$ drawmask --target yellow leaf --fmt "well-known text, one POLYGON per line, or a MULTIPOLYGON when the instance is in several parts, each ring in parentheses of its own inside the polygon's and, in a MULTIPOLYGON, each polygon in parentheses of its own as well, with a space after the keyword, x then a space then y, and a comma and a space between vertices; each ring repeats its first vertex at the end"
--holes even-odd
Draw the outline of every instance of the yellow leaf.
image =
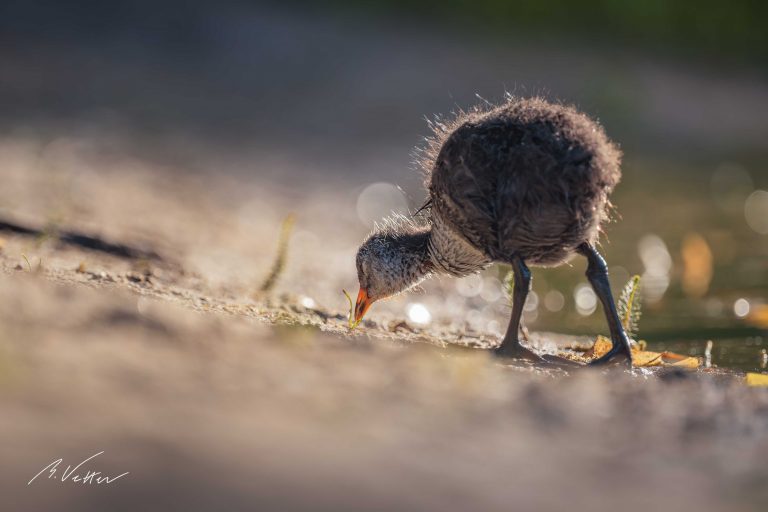
MULTIPOLYGON (((640 346, 632 346, 633 363, 635 367, 672 366, 691 369, 697 369, 700 365, 699 359, 695 357, 690 357, 670 352, 657 352, 642 350, 640 346)), ((612 346, 612 341, 604 336, 598 336, 592 348, 586 353, 594 358, 598 358, 608 353, 612 346)))
POLYGON ((768 374, 762 374, 750 372, 746 374, 746 385, 753 387, 768 387, 768 374))
POLYGON ((634 349, 632 353, 633 359, 633 365, 637 367, 644 367, 659 366, 664 364, 661 353, 654 352, 648 351, 634 351, 634 349))
POLYGON ((700 366, 700 362, 699 358, 695 357, 689 357, 670 364, 670 366, 687 368, 692 369, 696 369, 700 366))
POLYGON ((598 336, 591 350, 594 358, 599 358, 606 354, 611 349, 612 345, 612 341, 604 336, 598 336))

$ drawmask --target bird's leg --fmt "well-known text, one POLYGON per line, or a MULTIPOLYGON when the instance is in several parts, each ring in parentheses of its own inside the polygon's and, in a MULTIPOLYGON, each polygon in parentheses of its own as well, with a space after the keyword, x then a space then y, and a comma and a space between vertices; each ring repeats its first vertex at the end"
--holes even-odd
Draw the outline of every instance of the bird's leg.
POLYGON ((531 350, 521 345, 519 338, 520 323, 524 305, 530 289, 531 281, 531 275, 530 271, 520 257, 515 256, 512 262, 512 266, 514 277, 514 283, 512 309, 510 321, 507 331, 501 345, 493 351, 497 356, 527 359, 536 362, 544 362, 543 358, 531 350))
POLYGON ((602 305, 609 328, 613 347, 603 356, 591 362, 592 365, 600 365, 619 360, 625 360, 631 367, 632 359, 629 340, 620 322, 612 295, 608 278, 608 269, 605 261, 596 249, 589 244, 585 243, 578 247, 578 252, 586 257, 588 261, 586 275, 602 305))

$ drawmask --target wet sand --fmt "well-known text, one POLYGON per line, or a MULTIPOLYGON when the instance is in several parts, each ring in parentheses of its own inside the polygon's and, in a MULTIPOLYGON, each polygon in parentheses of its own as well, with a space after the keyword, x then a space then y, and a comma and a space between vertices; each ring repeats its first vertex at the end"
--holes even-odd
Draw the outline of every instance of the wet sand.
MULTIPOLYGON (((7 510, 136 510, 148 507, 181 510, 617 510, 763 510, 768 502, 768 393, 746 387, 738 375, 721 372, 693 372, 600 370, 552 371, 514 362, 502 364, 482 350, 499 341, 494 333, 466 331, 444 321, 417 327, 402 317, 402 301, 381 305, 359 331, 348 332, 341 286, 354 286, 354 248, 360 233, 333 211, 350 199, 323 191, 298 204, 269 189, 249 189, 250 202, 238 202, 234 189, 200 180, 148 173, 94 172, 82 169, 56 174, 8 170, 2 195, 3 217, 44 228, 44 237, 3 232, 0 256, 0 438, 4 439, 0 469, 0 499, 7 510), (273 259, 279 223, 286 211, 296 211, 299 219, 285 271, 270 294, 256 292, 273 259), (128 258, 60 242, 55 233, 72 229, 157 254, 159 258, 128 258), (82 467, 121 479, 101 485, 59 481, 64 468, 104 451, 82 467), (56 478, 32 477, 57 458, 64 459, 56 478)), ((542 348, 566 344, 573 338, 535 333, 534 340, 542 348)))

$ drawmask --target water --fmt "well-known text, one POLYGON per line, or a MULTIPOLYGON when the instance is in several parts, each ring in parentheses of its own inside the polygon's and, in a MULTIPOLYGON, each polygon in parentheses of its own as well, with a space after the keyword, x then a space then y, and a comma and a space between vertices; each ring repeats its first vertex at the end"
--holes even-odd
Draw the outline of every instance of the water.
MULTIPOLYGON (((750 336, 743 338, 726 338, 713 341, 712 346, 710 363, 712 366, 728 368, 751 372, 764 372, 767 366, 763 350, 768 349, 768 338, 761 336, 750 336)), ((648 350, 659 351, 669 351, 703 358, 706 362, 706 354, 707 340, 684 340, 686 341, 656 342, 648 342, 648 350)))
MULTIPOLYGON (((625 177, 613 197, 616 208, 615 221, 608 225, 600 247, 608 262, 614 297, 619 297, 622 288, 632 275, 641 275, 642 313, 635 338, 646 340, 650 350, 666 350, 703 358, 708 340, 714 342, 710 360, 713 365, 747 371, 766 371, 762 351, 768 348, 768 234, 764 233, 765 223, 754 215, 756 197, 764 197, 757 193, 768 188, 767 164, 760 162, 745 164, 714 162, 664 170, 637 163, 625 165, 625 177)), ((539 297, 563 297, 565 301, 541 301, 537 310, 526 314, 526 324, 534 330, 553 331, 582 335, 608 334, 602 308, 596 307, 584 274, 585 262, 577 256, 567 265, 552 269, 533 269, 533 289, 539 297)))

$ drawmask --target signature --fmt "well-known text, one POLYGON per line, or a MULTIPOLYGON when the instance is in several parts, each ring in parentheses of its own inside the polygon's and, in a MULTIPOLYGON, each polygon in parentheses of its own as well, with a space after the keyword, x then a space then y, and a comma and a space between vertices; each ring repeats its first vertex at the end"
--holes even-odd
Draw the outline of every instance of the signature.
POLYGON ((57 476, 59 471, 59 466, 63 464, 63 459, 60 458, 55 460, 46 466, 40 471, 26 484, 29 485, 43 473, 48 472, 48 479, 58 479, 62 482, 69 480, 74 483, 91 484, 109 484, 129 474, 129 471, 116 476, 110 476, 104 475, 99 471, 87 470, 83 473, 80 469, 83 465, 104 453, 104 451, 100 451, 84 460, 75 466, 67 465, 66 469, 61 473, 60 477, 57 476))

